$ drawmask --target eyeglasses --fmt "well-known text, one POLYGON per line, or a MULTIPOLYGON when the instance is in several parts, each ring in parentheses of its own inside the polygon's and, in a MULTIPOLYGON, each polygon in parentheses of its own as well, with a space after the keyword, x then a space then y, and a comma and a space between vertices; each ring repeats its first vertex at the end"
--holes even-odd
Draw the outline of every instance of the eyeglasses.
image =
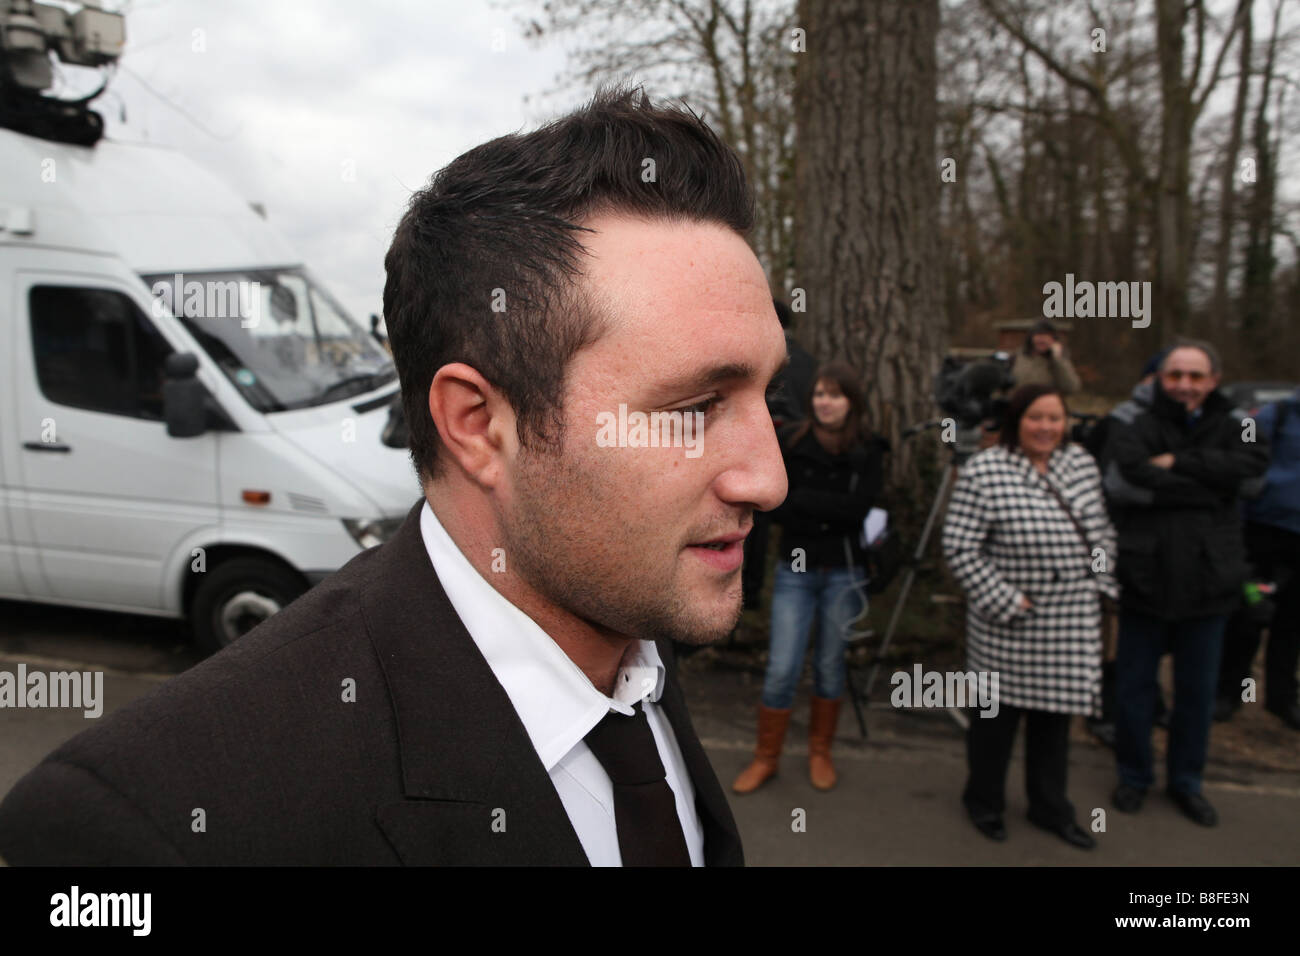
POLYGON ((1185 378, 1194 383, 1198 383, 1205 380, 1209 377, 1206 373, 1199 371, 1170 370, 1161 373, 1162 379, 1168 381, 1178 381, 1185 378))

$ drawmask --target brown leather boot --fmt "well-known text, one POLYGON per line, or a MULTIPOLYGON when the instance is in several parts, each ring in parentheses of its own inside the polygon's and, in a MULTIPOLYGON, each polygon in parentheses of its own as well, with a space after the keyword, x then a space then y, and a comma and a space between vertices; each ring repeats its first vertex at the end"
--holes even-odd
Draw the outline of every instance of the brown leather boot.
POLYGON ((809 769, 810 779, 814 787, 820 790, 829 790, 835 786, 838 778, 830 757, 830 750, 836 727, 841 699, 830 700, 813 696, 811 700, 811 712, 809 730, 809 769))
POLYGON ((792 709, 774 709, 760 705, 758 717, 758 739, 753 762, 737 777, 732 786, 733 791, 739 794, 746 794, 754 791, 768 779, 776 775, 781 752, 792 709))

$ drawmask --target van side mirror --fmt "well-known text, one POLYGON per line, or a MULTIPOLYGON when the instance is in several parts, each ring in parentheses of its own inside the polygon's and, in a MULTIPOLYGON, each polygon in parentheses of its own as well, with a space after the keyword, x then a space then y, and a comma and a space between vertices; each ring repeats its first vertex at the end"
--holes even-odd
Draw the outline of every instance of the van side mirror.
POLYGON ((207 428, 206 390, 197 377, 198 361, 194 353, 173 353, 164 360, 163 409, 168 436, 181 438, 196 437, 203 434, 207 428))
POLYGON ((407 449, 409 445, 409 428, 406 422, 400 392, 393 399, 389 406, 389 413, 387 421, 381 435, 381 441, 386 446, 394 448, 407 449))

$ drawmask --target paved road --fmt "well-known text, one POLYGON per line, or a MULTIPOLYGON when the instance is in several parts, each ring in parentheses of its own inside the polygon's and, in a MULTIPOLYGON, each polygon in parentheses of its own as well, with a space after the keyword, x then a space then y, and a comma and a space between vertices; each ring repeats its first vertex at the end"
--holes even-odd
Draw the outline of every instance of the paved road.
MULTIPOLYGON (((1112 809, 1108 798, 1116 780, 1112 753, 1089 739, 1072 743, 1070 793, 1080 823, 1087 826, 1093 807, 1105 810, 1106 832, 1095 834, 1099 847, 1083 852, 1032 826, 1025 818, 1022 751, 1019 745, 1008 778, 1007 841, 997 845, 978 833, 969 823, 958 801, 966 772, 962 733, 944 712, 898 712, 888 708, 868 710, 869 740, 861 741, 851 714, 844 714, 834 754, 841 782, 827 794, 811 788, 806 772, 806 696, 799 697, 780 774, 752 795, 730 797, 750 865, 1215 865, 1297 865, 1300 858, 1300 775, 1213 765, 1203 791, 1220 812, 1221 826, 1207 830, 1188 821, 1162 793, 1152 790, 1140 815, 1128 816, 1112 809), (806 832, 792 831, 793 812, 806 810, 806 832)), ((758 682, 748 674, 710 672, 685 675, 693 718, 720 779, 727 785, 749 761, 753 745, 753 707, 758 697, 758 682)))
MULTIPOLYGON (((86 611, 53 606, 0 600, 0 669, 15 672, 20 662, 30 670, 104 670, 104 715, 143 694, 200 659, 189 645, 186 631, 180 622, 157 618, 86 611)), ((54 747, 92 724, 79 710, 41 710, 0 708, 0 793, 7 793, 14 783, 54 747)))
MULTIPOLYGON (((1109 807, 1115 772, 1110 752, 1082 736, 1072 745, 1070 794, 1085 824, 1095 807, 1106 810, 1106 829, 1095 852, 1080 851, 1033 827, 1024 819, 1023 770, 1018 749, 1009 777, 1008 842, 996 845, 975 832, 961 812, 958 797, 965 773, 962 735, 944 712, 872 709, 869 741, 862 742, 846 709, 835 753, 842 782, 830 794, 813 790, 806 777, 806 687, 798 702, 781 775, 752 796, 731 798, 749 861, 752 865, 1300 865, 1300 774, 1265 771, 1242 763, 1211 763, 1204 790, 1223 818, 1219 828, 1203 829, 1184 819, 1162 794, 1153 791, 1141 815, 1128 817, 1109 807), (793 830, 797 810, 802 811, 803 833, 793 830)), ((18 663, 46 670, 101 668, 105 673, 105 714, 143 694, 196 661, 181 625, 169 621, 0 602, 0 670, 15 671, 18 663)), ((747 762, 753 745, 753 710, 758 694, 757 676, 691 660, 684 663, 683 678, 697 729, 725 786, 747 762)), ((0 794, 59 743, 88 726, 80 711, 0 709, 0 794)))

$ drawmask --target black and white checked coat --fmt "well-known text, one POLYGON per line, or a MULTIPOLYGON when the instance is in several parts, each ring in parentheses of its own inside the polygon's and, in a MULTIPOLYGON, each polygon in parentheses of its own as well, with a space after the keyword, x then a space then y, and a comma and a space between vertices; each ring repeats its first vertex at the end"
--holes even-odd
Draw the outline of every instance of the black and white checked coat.
POLYGON ((1010 706, 1061 713, 1099 714, 1102 657, 1100 592, 1117 599, 1119 590, 1114 575, 1115 533, 1107 514, 1099 471, 1091 455, 1073 443, 1058 447, 1049 458, 1047 474, 1040 474, 1020 451, 995 445, 973 456, 961 470, 949 504, 943 532, 943 550, 951 570, 967 594, 967 668, 998 673, 999 701, 1010 706), (1075 525, 1045 485, 1049 480, 1069 506, 1088 538, 1086 548, 1075 525), (1034 602, 1031 610, 1020 608, 1022 595, 1034 602))

